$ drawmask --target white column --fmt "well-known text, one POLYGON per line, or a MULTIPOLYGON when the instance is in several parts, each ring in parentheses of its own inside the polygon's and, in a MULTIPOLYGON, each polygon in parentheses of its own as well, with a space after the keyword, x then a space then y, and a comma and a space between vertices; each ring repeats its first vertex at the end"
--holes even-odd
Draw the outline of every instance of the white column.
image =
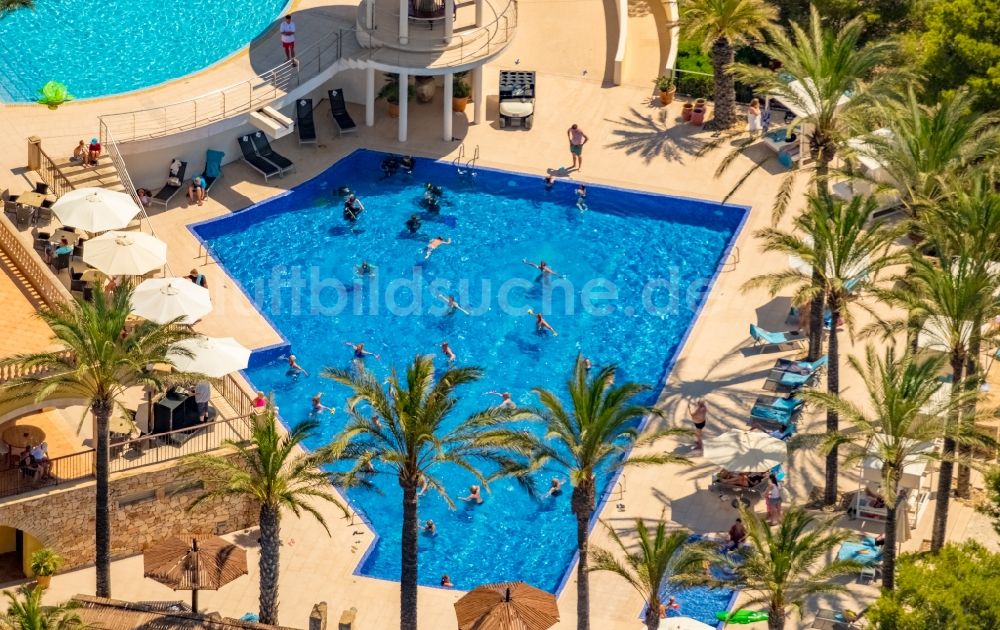
POLYGON ((365 116, 365 124, 370 127, 374 125, 375 79, 375 72, 374 68, 370 67, 366 69, 365 116))
POLYGON ((484 17, 483 0, 475 0, 475 27, 482 27, 484 23, 484 17))
POLYGON ((479 124, 482 122, 484 101, 483 90, 483 77, 484 67, 480 66, 473 71, 473 101, 474 109, 473 124, 479 124))
POLYGON ((445 0, 444 7, 444 41, 447 45, 451 43, 452 39, 454 24, 455 0, 445 0))
POLYGON ((442 137, 444 141, 449 142, 453 139, 453 121, 454 115, 452 109, 453 83, 453 73, 448 73, 444 75, 443 120, 443 130, 442 137))
POLYGON ((399 110, 398 133, 398 142, 406 142, 407 138, 408 102, 408 83, 409 77, 408 73, 402 72, 399 75, 399 110))
POLYGON ((375 0, 367 0, 365 9, 365 13, 366 27, 370 30, 374 29, 374 8, 375 0))
POLYGON ((408 0, 399 0, 399 43, 404 45, 408 43, 408 30, 409 4, 408 0))

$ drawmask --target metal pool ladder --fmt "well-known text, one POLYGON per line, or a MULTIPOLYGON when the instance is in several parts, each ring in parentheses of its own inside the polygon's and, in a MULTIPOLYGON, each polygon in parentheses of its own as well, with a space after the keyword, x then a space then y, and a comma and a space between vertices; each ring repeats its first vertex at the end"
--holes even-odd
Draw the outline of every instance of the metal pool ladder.
POLYGON ((459 175, 463 174, 464 172, 461 166, 461 159, 465 156, 465 152, 464 143, 460 144, 458 153, 452 164, 456 169, 459 175))

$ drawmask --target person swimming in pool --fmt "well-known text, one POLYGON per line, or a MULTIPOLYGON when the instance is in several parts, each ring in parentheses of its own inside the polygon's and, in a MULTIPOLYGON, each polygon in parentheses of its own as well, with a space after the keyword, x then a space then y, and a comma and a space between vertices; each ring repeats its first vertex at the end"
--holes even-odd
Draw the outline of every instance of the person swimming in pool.
POLYGON ((426 192, 420 202, 421 206, 431 214, 436 215, 440 213, 440 198, 428 192, 426 192))
POLYGON ((443 341, 441 344, 441 350, 447 359, 449 363, 454 363, 458 357, 450 347, 448 341, 443 341))
POLYGON ((427 182, 425 185, 425 192, 440 198, 443 194, 443 188, 440 187, 431 182, 427 182))
POLYGON ((464 497, 458 497, 461 501, 474 503, 478 505, 483 503, 483 498, 480 491, 480 486, 476 485, 472 485, 469 490, 469 494, 464 497))
POLYGON ((430 240, 427 246, 425 256, 425 260, 430 258, 431 254, 439 247, 443 245, 448 245, 452 244, 452 238, 445 239, 440 236, 436 236, 430 240))
POLYGON ((344 202, 344 219, 352 223, 356 221, 360 215, 365 209, 361 201, 353 193, 348 195, 344 202))
POLYGON ((469 311, 464 308, 457 302, 456 298, 452 295, 437 294, 436 297, 442 301, 445 302, 448 308, 448 314, 453 314, 455 311, 459 311, 469 316, 469 311))
POLYGON ((486 394, 491 395, 501 396, 501 401, 499 406, 503 408, 515 409, 518 405, 513 400, 509 392, 490 391, 486 394))
POLYGON ((562 487, 563 483, 558 477, 553 477, 551 480, 550 487, 546 495, 546 496, 553 497, 558 496, 562 494, 562 487))
POLYGON ((394 156, 388 156, 381 161, 381 168, 383 175, 383 179, 391 177, 399 170, 399 160, 394 156))
POLYGON ((547 280, 549 276, 553 276, 561 278, 564 277, 556 272, 543 260, 537 264, 526 259, 522 259, 523 263, 535 268, 539 271, 539 275, 536 279, 536 282, 540 280, 547 280))
POLYGON ((544 179, 545 190, 550 191, 554 187, 555 179, 553 175, 549 174, 544 179))
POLYGON ((377 360, 381 360, 379 354, 365 350, 363 343, 354 344, 350 342, 345 342, 344 345, 352 348, 354 357, 357 361, 363 361, 368 356, 374 356, 377 360))
POLYGON ((327 406, 321 403, 321 398, 324 392, 319 392, 313 396, 311 400, 312 413, 315 414, 321 413, 325 411, 331 414, 336 413, 336 408, 327 406))
POLYGON ((380 430, 383 428, 380 417, 377 413, 373 413, 369 419, 376 428, 380 430))
POLYGON ((584 369, 589 372, 593 367, 593 364, 589 358, 585 357, 584 357, 583 361, 584 369))
POLYGON ((426 492, 429 485, 426 476, 422 473, 418 473, 418 481, 420 485, 417 495, 422 497, 426 492))
POLYGON ((375 268, 371 265, 365 259, 356 269, 357 275, 362 276, 367 276, 373 274, 375 268))
POLYGON ((554 329, 544 318, 540 312, 536 312, 529 308, 527 312, 535 317, 536 331, 537 334, 541 334, 550 333, 554 336, 558 336, 558 334, 554 329))
POLYGON ((418 232, 422 224, 420 217, 416 214, 411 214, 410 218, 406 222, 405 224, 410 234, 414 234, 418 232))
POLYGON ((436 536, 437 532, 437 528, 435 523, 432 519, 428 519, 425 523, 423 527, 423 532, 427 535, 432 536, 436 536))
POLYGON ((415 160, 412 156, 408 155, 404 155, 399 161, 399 166, 406 174, 411 175, 415 167, 415 160))
POLYGON ((576 206, 581 212, 585 211, 588 209, 586 201, 587 191, 585 185, 581 184, 576 190, 577 197, 576 206))
POLYGON ((308 372, 297 363, 296 355, 289 355, 287 360, 288 364, 286 375, 290 376, 294 376, 300 373, 309 376, 308 372))
POLYGON ((448 574, 443 574, 440 580, 440 585, 445 588, 454 588, 454 585, 451 580, 448 574))

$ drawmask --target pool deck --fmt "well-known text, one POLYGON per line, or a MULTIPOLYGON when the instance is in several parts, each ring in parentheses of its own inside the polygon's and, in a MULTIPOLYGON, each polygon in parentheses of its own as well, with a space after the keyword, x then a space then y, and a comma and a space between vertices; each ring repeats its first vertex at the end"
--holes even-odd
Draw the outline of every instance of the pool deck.
MULTIPOLYGON (((565 129, 575 121, 589 136, 583 172, 573 174, 574 180, 719 201, 752 162, 741 157, 721 180, 712 176, 728 147, 696 159, 694 153, 709 135, 679 122, 680 102, 665 108, 650 100, 650 84, 645 80, 613 88, 603 82, 608 53, 603 20, 612 4, 595 0, 554 3, 521 0, 521 31, 504 57, 487 68, 488 76, 520 59, 521 67, 539 69, 539 87, 535 127, 530 131, 497 129, 495 87, 487 84, 486 122, 475 127, 456 116, 455 136, 463 138, 468 151, 478 145, 483 165, 542 175, 568 164, 565 129), (570 42, 586 42, 579 55, 554 55, 551 50, 575 50, 570 42)), ((744 419, 774 359, 794 352, 747 352, 749 323, 782 330, 788 299, 772 298, 763 289, 742 293, 742 284, 763 270, 783 268, 788 263, 781 255, 761 253, 751 233, 771 224, 770 199, 779 182, 778 172, 764 168, 750 177, 733 201, 753 208, 736 245, 735 262, 719 275, 659 398, 670 426, 683 426, 687 401, 704 395, 710 407, 707 436, 745 425, 744 419)), ((204 333, 233 335, 254 348, 276 342, 277 335, 210 258, 206 261, 187 225, 247 207, 311 178, 357 147, 400 152, 395 123, 379 109, 375 126, 343 138, 334 138, 328 116, 316 116, 321 146, 300 148, 293 137, 276 142, 275 149, 295 160, 298 172, 267 185, 243 164, 228 165, 204 207, 180 205, 152 216, 152 228, 168 243, 170 269, 182 275, 194 265, 207 275, 216 310, 197 326, 204 333)), ((328 601, 332 625, 344 608, 358 607, 356 630, 388 630, 398 625, 398 584, 352 574, 374 535, 357 520, 346 522, 332 506, 318 506, 331 525, 331 538, 314 521, 287 515, 282 523, 281 622, 303 628, 313 602, 328 601)), ((621 512, 610 502, 600 516, 616 528, 628 529, 635 518, 666 519, 697 532, 726 531, 736 514, 729 504, 704 489, 714 468, 694 455, 695 465, 627 470, 621 512)), ((596 630, 629 630, 639 627, 640 597, 621 579, 605 574, 591 575, 592 627, 596 630)), ((202 607, 236 617, 257 609, 256 531, 230 534, 229 538, 249 548, 250 574, 216 592, 201 592, 202 607)), ((420 156, 451 159, 459 144, 440 140, 440 106, 411 106, 410 139, 404 150, 420 156)), ((176 599, 183 596, 141 576, 141 556, 113 562, 113 595, 131 600, 176 599)), ((438 630, 455 627, 453 604, 461 593, 435 588, 420 589, 420 628, 438 630)), ((790 488, 795 501, 803 502, 814 484, 822 484, 822 460, 811 453, 797 453, 793 458, 790 488)), ((60 601, 76 593, 93 593, 93 568, 55 576, 47 601, 60 601)), ((860 609, 877 595, 877 587, 851 585, 849 596, 811 601, 804 618, 818 606, 860 609)), ((989 531, 967 505, 954 502, 949 536, 960 538, 989 531)), ((0 131, 18 140, 36 132, 44 117, 8 117, 11 108, 0 112, 0 131)), ((558 599, 562 620, 555 629, 575 628, 575 580, 572 576, 558 599)), ((10 155, 0 157, 0 176, 23 184, 10 155)), ((931 508, 905 549, 915 549, 929 531, 931 508)), ((859 392, 857 379, 845 369, 841 382, 845 393, 859 392)), ((240 80, 236 75, 223 82, 196 74, 192 81, 205 81, 206 90, 240 80)), ((812 411, 801 421, 803 430, 818 429, 823 419, 812 411)), ((149 99, 161 102, 173 100, 169 86, 150 91, 149 99)), ((688 454, 688 446, 671 439, 654 447, 688 454)), ((842 473, 841 490, 858 488, 853 469, 842 473)), ((247 59, 233 59, 227 68, 235 75, 249 67, 247 59)), ((109 110, 84 102, 76 110, 85 116, 109 110)), ((53 130, 72 146, 80 132, 53 130)), ((598 529, 591 537, 592 545, 607 545, 607 535, 598 529)), ((842 336, 844 353, 856 352, 863 347, 842 336)), ((360 107, 351 106, 355 120, 364 121, 360 107)), ((70 108, 50 113, 65 121, 70 108)), ((790 627, 809 625, 792 617, 790 627)), ((659 59, 659 50, 649 51, 649 59, 659 59)), ((633 67, 626 76, 640 77, 633 67)), ((303 0, 299 6, 321 3, 303 0)))

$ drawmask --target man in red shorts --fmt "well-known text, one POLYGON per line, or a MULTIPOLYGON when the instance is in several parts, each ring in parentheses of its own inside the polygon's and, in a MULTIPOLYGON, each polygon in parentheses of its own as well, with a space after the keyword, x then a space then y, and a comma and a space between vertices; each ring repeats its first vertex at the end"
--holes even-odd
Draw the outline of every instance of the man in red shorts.
POLYGON ((280 25, 279 30, 281 37, 281 41, 285 54, 287 60, 293 60, 295 56, 295 35, 296 27, 292 20, 292 15, 288 14, 280 25))

